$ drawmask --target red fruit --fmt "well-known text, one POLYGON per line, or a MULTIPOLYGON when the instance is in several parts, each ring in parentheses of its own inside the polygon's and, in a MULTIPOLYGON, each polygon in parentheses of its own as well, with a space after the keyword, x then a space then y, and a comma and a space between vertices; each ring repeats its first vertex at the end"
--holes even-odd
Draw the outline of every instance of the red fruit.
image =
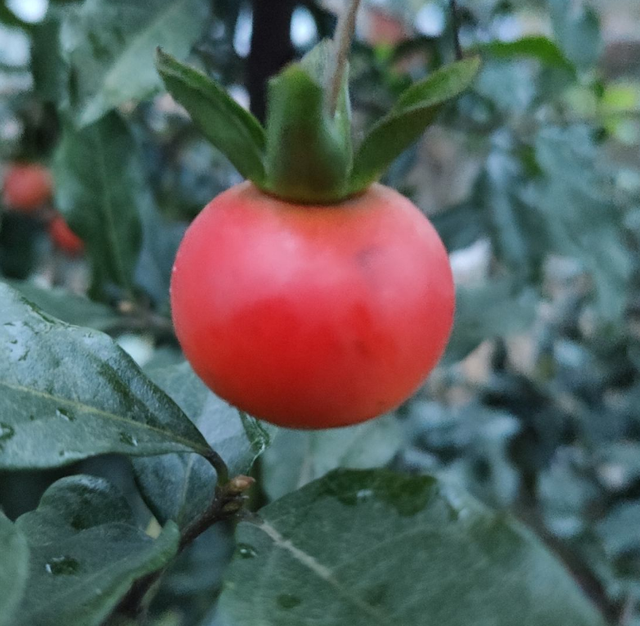
POLYGON ((349 425, 372 418, 398 406, 419 387, 443 353, 453 321, 454 289, 447 253, 433 226, 409 200, 391 189, 376 183, 360 196, 329 206, 297 205, 268 196, 246 181, 215 198, 192 223, 179 249, 172 277, 171 298, 176 332, 188 360, 207 385, 228 402, 253 415, 282 426, 300 428, 323 428, 349 425))
POLYGON ((14 164, 9 167, 4 177, 3 198, 4 204, 9 208, 29 213, 39 208, 51 198, 52 192, 52 180, 49 170, 44 166, 37 164, 14 164))
POLYGON ((76 256, 84 253, 84 242, 71 230, 62 216, 58 214, 52 220, 49 224, 48 229, 49 235, 55 246, 70 256, 76 256))

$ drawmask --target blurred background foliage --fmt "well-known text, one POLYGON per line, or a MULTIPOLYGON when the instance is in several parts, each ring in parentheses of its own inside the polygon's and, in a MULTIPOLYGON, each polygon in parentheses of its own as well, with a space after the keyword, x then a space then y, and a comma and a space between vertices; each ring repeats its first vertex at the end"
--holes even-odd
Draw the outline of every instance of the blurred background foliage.
MULTIPOLYGON (((384 181, 409 196, 432 218, 450 252, 458 289, 456 326, 444 361, 418 395, 392 415, 345 431, 312 433, 281 431, 254 470, 261 486, 252 503, 256 508, 335 468, 387 466, 413 473, 440 472, 462 482, 468 490, 493 507, 514 512, 551 546, 614 624, 640 626, 640 4, 635 0, 470 0, 459 5, 462 48, 482 53, 485 65, 475 87, 447 111, 423 139, 396 162, 384 181)), ((169 321, 168 286, 173 256, 186 225, 213 196, 241 180, 230 164, 206 142, 179 107, 160 91, 151 56, 157 42, 219 79, 239 101, 264 115, 264 77, 332 32, 339 1, 255 2, 255 23, 250 3, 231 0, 127 3, 113 0, 1 0, 0 9, 0 156, 3 166, 20 159, 37 160, 53 167, 56 192, 51 206, 31 216, 3 209, 0 230, 0 273, 36 302, 59 318, 109 332, 144 366, 181 361, 169 321), (55 207, 86 242, 86 256, 69 258, 46 237, 44 216, 55 207)), ((389 109, 403 88, 453 58, 451 15, 445 0, 370 0, 362 12, 350 70, 357 133, 389 109)), ((165 579, 154 609, 162 625, 210 624, 221 574, 231 552, 230 529, 216 528, 200 538, 165 579)), ((0 476, 0 505, 11 518, 35 506, 44 488, 60 475, 78 471, 106 476, 124 490, 145 523, 150 517, 137 492, 128 462, 110 456, 54 472, 0 476)))

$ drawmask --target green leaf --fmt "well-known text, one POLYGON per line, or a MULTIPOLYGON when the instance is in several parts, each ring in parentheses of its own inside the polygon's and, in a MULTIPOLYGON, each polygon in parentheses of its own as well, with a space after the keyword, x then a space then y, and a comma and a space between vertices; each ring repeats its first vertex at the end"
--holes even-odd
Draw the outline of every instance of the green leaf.
POLYGON ((471 58, 443 67, 424 80, 413 85, 406 90, 390 112, 375 124, 368 132, 356 153, 349 185, 351 193, 360 192, 377 180, 396 158, 417 139, 434 120, 446 102, 459 95, 470 86, 480 68, 480 58, 471 58))
POLYGON ((43 313, 6 285, 0 282, 0 468, 9 469, 39 468, 61 466, 90 456, 107 453, 121 453, 134 456, 172 452, 195 452, 206 454, 210 449, 203 437, 174 402, 148 380, 131 359, 108 337, 98 332, 67 325, 43 313))
POLYGON ((65 22, 65 53, 71 65, 75 78, 71 95, 76 120, 83 126, 93 123, 112 109, 127 101, 143 99, 160 88, 160 81, 154 67, 153 54, 156 47, 161 46, 176 56, 185 57, 199 38, 208 22, 210 4, 201 0, 146 0, 142 2, 131 2, 127 0, 87 0, 77 11, 71 12, 65 22))
POLYGON ((0 620, 0 626, 13 626, 15 622, 15 612, 22 599, 26 587, 29 564, 29 549, 25 538, 21 531, 0 511, 0 564, 0 620))
MULTIPOLYGON (((227 464, 231 476, 247 473, 255 460, 270 443, 270 433, 274 428, 243 415, 207 389, 186 362, 176 366, 171 366, 149 371, 152 380, 177 403, 227 464)), ((215 485, 215 473, 208 462, 198 456, 175 454, 135 459, 133 463, 138 483, 147 502, 161 524, 170 519, 176 522, 182 527, 194 520, 210 504, 215 485)))
POLYGON ((628 296, 627 290, 632 270, 631 251, 627 244, 621 207, 617 203, 611 174, 587 127, 575 126, 566 128, 550 127, 541 129, 535 140, 535 156, 543 175, 534 187, 535 203, 540 208, 552 249, 558 253, 577 258, 593 277, 596 289, 598 312, 605 319, 621 319, 628 296))
POLYGON ((264 160, 265 154, 265 132, 256 118, 232 99, 220 85, 195 69, 181 63, 159 48, 156 54, 156 66, 168 90, 178 103, 184 106, 194 121, 213 145, 222 152, 237 169, 241 175, 259 185, 263 183, 265 176, 264 160))
POLYGON ((545 65, 564 69, 575 74, 575 67, 567 58, 558 45, 546 37, 542 36, 528 36, 517 40, 508 42, 497 40, 478 45, 475 49, 478 52, 484 53, 500 59, 511 59, 519 57, 535 58, 545 65))
POLYGON ((53 167, 56 206, 65 216, 70 226, 85 242, 93 273, 93 292, 99 295, 105 283, 111 282, 126 290, 132 290, 133 275, 138 259, 142 236, 139 205, 147 200, 148 190, 142 176, 142 167, 135 142, 126 124, 117 114, 112 113, 92 126, 79 130, 67 125, 54 157, 53 167))
POLYGON ((527 168, 526 157, 530 156, 529 151, 523 149, 508 135, 499 132, 494 139, 492 149, 487 158, 484 172, 480 176, 476 184, 473 200, 477 209, 483 213, 497 257, 521 279, 531 281, 539 274, 549 247, 547 224, 542 217, 539 206, 528 196, 531 179, 536 173, 531 167, 527 168))
POLYGON ((301 64, 292 64, 269 82, 267 134, 266 179, 265 189, 281 198, 295 202, 324 204, 339 201, 347 195, 347 181, 351 163, 350 143, 345 134, 346 123, 344 109, 341 115, 331 118, 327 110, 323 86, 301 64))
POLYGON ((339 467, 358 469, 381 467, 390 462, 399 450, 403 442, 402 432, 397 418, 392 414, 351 427, 310 431, 278 429, 272 445, 266 450, 261 462, 262 474, 262 487, 273 501, 291 492, 339 467))
POLYGON ((555 38, 566 57, 580 69, 587 70, 595 66, 603 49, 603 42, 601 34, 598 15, 592 7, 586 5, 583 0, 549 0, 549 10, 555 38))
POLYGON ((7 281, 10 286, 20 292, 24 297, 47 313, 69 324, 86 327, 104 332, 115 327, 122 321, 122 317, 113 309, 107 306, 90 300, 72 293, 63 288, 55 287, 48 289, 41 287, 30 281, 7 281))
POLYGON ((222 614, 229 622, 249 626, 298 626, 313 620, 314 626, 333 626, 337 624, 424 626, 426 622, 451 626, 534 626, 558 624, 565 626, 604 626, 604 621, 563 567, 527 529, 505 515, 493 513, 458 488, 428 476, 408 477, 385 471, 338 470, 261 510, 262 521, 240 523, 237 533, 238 550, 228 574, 220 602, 222 614))
POLYGON ((538 307, 538 296, 533 288, 522 285, 511 279, 503 278, 472 286, 459 286, 456 291, 456 307, 453 331, 446 350, 443 362, 447 364, 455 363, 463 359, 485 340, 508 336, 527 331, 535 321, 538 307))
POLYGON ((156 540, 152 539, 137 527, 126 499, 104 479, 86 476, 75 476, 59 480, 45 492, 36 511, 28 513, 18 519, 17 526, 26 536, 31 552, 30 575, 26 594, 13 626, 98 626, 104 621, 127 592, 135 580, 163 568, 176 555, 180 536, 177 526, 169 522, 156 540))

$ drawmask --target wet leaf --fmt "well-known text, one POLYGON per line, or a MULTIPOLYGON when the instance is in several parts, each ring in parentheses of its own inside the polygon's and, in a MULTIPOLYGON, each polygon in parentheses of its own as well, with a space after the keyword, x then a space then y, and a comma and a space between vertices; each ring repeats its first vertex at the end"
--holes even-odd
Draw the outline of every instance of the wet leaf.
POLYGON ((0 284, 0 467, 11 469, 55 467, 94 455, 116 452, 134 456, 172 452, 198 452, 206 455, 209 448, 201 434, 176 405, 142 373, 135 363, 108 337, 98 332, 68 325, 44 314, 5 284, 0 284))
MULTIPOLYGON (((269 444, 272 427, 242 414, 207 389, 187 363, 148 371, 150 376, 183 410, 227 464, 231 476, 247 473, 255 460, 269 444)), ((137 479, 147 502, 157 518, 163 523, 170 519, 183 526, 189 523, 211 503, 215 485, 215 474, 210 464, 196 455, 167 455, 135 459, 133 464, 137 479)))
POLYGON ((31 552, 29 579, 25 597, 12 626, 69 626, 73 624, 85 626, 97 626, 105 620, 136 579, 162 568, 176 555, 180 535, 176 525, 169 522, 155 541, 135 525, 132 513, 124 497, 104 479, 87 476, 75 476, 60 480, 46 491, 36 511, 28 513, 18 519, 17 526, 25 535, 31 552))
POLYGON ((338 470, 261 510, 262 520, 241 523, 237 532, 238 546, 221 599, 222 614, 231 622, 251 626, 297 626, 311 620, 318 626, 332 626, 336 624, 424 626, 426 616, 435 623, 451 626, 536 626, 561 623, 565 626, 605 626, 602 618, 578 588, 573 579, 533 535, 514 520, 488 510, 458 488, 428 476, 408 477, 384 471, 338 470))

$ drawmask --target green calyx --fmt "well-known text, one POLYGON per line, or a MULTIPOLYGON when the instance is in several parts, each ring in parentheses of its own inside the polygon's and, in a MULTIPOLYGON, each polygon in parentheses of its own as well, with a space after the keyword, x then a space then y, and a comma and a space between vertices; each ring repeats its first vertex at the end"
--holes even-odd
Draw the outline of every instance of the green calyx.
POLYGON ((257 119, 233 100, 220 85, 197 70, 181 63, 158 48, 156 62, 158 70, 169 92, 188 112, 214 146, 225 154, 242 175, 267 193, 287 201, 305 204, 333 204, 362 192, 379 178, 397 157, 420 137, 447 102, 460 94, 470 86, 480 67, 479 57, 473 57, 446 66, 406 90, 389 113, 375 123, 354 150, 351 137, 351 118, 347 71, 342 82, 335 112, 330 111, 327 95, 331 78, 334 42, 326 41, 318 45, 299 62, 291 64, 269 82, 266 130, 257 119))

